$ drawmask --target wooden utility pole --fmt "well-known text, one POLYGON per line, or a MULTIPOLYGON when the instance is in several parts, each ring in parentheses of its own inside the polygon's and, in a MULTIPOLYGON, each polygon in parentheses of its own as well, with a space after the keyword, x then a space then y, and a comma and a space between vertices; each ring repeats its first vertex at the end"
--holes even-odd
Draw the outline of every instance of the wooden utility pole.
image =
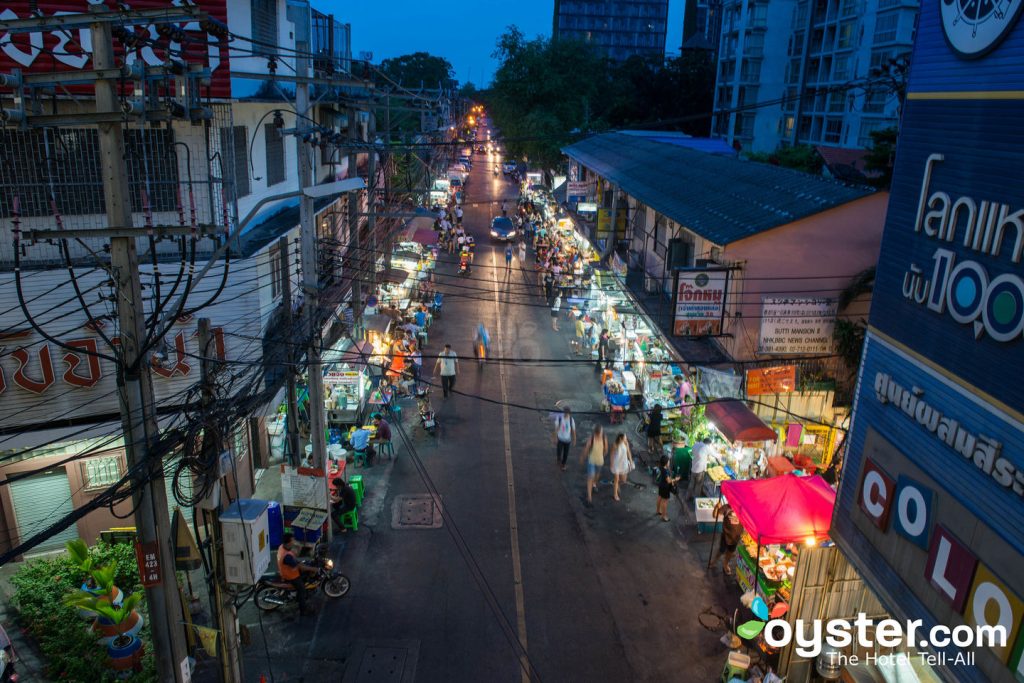
POLYGON ((292 303, 289 240, 286 235, 279 238, 279 265, 282 281, 282 300, 284 308, 285 329, 284 342, 286 365, 286 398, 287 404, 286 423, 287 441, 290 463, 297 468, 301 459, 301 447, 298 428, 298 409, 295 355, 291 341, 294 324, 292 303))
MULTIPOLYGON (((154 392, 148 359, 142 356, 146 336, 144 303, 139 275, 136 235, 112 237, 110 247, 111 269, 115 283, 121 359, 118 376, 118 391, 121 407, 125 454, 129 470, 143 463, 143 476, 148 484, 133 488, 136 531, 140 542, 157 546, 161 582, 145 590, 159 679, 168 682, 185 680, 188 664, 183 628, 183 614, 174 571, 174 554, 162 461, 149 450, 160 434, 155 414, 154 392)), ((121 122, 98 124, 98 135, 107 223, 109 228, 133 226, 133 218, 125 159, 124 133, 121 122)), ((90 24, 93 70, 116 72, 111 25, 101 20, 90 24)), ((95 82, 96 114, 121 113, 117 78, 98 78, 95 82)), ((105 11, 104 5, 90 5, 90 11, 105 11)))
MULTIPOLYGON (((221 666, 221 680, 225 683, 241 683, 243 679, 242 663, 240 655, 236 607, 232 596, 226 595, 225 586, 224 553, 218 508, 211 510, 203 510, 210 536, 213 577, 212 586, 215 617, 220 632, 218 654, 221 666)), ((211 409, 215 400, 214 361, 215 349, 209 318, 199 318, 198 323, 198 334, 201 376, 201 403, 205 413, 211 409)), ((219 455, 224 450, 222 426, 212 422, 206 425, 203 447, 211 449, 219 455), (205 439, 214 439, 212 444, 205 443, 205 439)), ((227 494, 223 481, 216 477, 220 486, 222 503, 227 494)), ((216 459, 219 468, 220 457, 216 459)))
MULTIPOLYGON (((365 270, 363 266, 366 256, 362 248, 362 238, 359 223, 359 194, 354 194, 349 197, 348 206, 348 221, 351 245, 350 262, 355 264, 354 271, 352 275, 352 304, 355 324, 357 333, 363 329, 362 318, 363 309, 362 284, 365 270)), ((347 110, 348 137, 350 145, 347 157, 348 178, 355 178, 358 174, 358 157, 355 146, 358 141, 358 131, 356 123, 357 110, 350 106, 347 110)))

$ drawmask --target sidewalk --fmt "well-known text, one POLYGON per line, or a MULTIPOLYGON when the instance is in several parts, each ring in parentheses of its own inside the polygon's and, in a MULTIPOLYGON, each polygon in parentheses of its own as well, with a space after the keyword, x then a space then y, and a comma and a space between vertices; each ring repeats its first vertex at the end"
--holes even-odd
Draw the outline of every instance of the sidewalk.
POLYGON ((24 562, 12 562, 0 567, 0 622, 11 641, 17 657, 15 668, 20 680, 24 683, 49 683, 49 679, 43 675, 44 665, 38 654, 34 643, 29 640, 23 632, 17 621, 17 614, 11 603, 15 590, 10 580, 24 562))

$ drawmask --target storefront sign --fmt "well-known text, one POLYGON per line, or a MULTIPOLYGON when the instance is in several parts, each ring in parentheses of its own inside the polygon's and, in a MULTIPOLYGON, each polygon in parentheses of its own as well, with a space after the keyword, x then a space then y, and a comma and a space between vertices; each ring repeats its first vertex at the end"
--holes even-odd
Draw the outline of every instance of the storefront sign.
POLYGON ((709 336, 721 334, 725 309, 726 296, 728 285, 728 270, 681 270, 676 273, 673 336, 709 336))
MULTIPOLYGON (((162 67, 172 55, 188 62, 201 64, 211 70, 210 95, 215 98, 229 98, 231 94, 228 42, 207 34, 198 21, 175 24, 184 40, 175 40, 177 33, 165 37, 157 30, 158 24, 126 26, 128 30, 141 38, 140 46, 128 49, 119 39, 114 41, 116 61, 129 66, 139 61, 151 67, 162 67)), ((88 27, 32 33, 0 34, 0 71, 19 69, 27 73, 47 73, 91 69, 91 33, 88 27)), ((87 13, 94 3, 83 0, 59 0, 41 5, 25 0, 10 0, 0 5, 0 21, 35 18, 45 19, 71 13, 87 13)), ((226 3, 222 0, 201 0, 195 3, 202 12, 222 22, 227 22, 226 3)), ((166 0, 132 0, 130 7, 134 10, 169 8, 166 0)), ((72 93, 92 93, 92 85, 72 84, 60 87, 72 93)))
POLYGON ((789 393, 796 389, 796 365, 786 365, 777 367, 751 369, 746 372, 746 392, 749 396, 789 393))
MULTIPOLYGON (((605 208, 598 209, 596 232, 598 238, 607 238, 611 232, 612 228, 611 223, 611 209, 605 208)), ((626 208, 619 208, 617 212, 617 218, 615 222, 616 239, 624 237, 626 232, 628 211, 626 208)))
POLYGON ((945 415, 924 399, 924 391, 918 387, 905 388, 886 373, 879 372, 874 375, 874 390, 876 399, 882 404, 891 406, 903 412, 911 420, 927 431, 932 437, 954 451, 1005 488, 1013 491, 1018 496, 1024 496, 1024 470, 1017 469, 1011 461, 1001 455, 1003 444, 982 433, 975 433, 964 427, 957 418, 945 415))
POLYGON ((579 202, 577 206, 577 213, 597 213, 597 204, 594 202, 579 202))
POLYGON ((324 383, 330 385, 351 385, 357 383, 360 373, 357 371, 351 371, 329 370, 324 373, 324 383))
POLYGON ((574 202, 583 202, 588 198, 596 197, 596 187, 594 183, 582 181, 568 181, 567 186, 567 201, 571 203, 574 202))
POLYGON ((762 297, 762 313, 758 354, 789 355, 827 354, 833 352, 833 331, 837 307, 836 300, 823 298, 778 297, 762 297))

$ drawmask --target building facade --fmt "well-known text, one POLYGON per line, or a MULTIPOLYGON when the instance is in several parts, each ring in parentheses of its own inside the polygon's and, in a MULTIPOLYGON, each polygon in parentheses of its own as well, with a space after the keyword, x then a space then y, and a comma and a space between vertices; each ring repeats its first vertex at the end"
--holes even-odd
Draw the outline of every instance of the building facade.
POLYGON ((576 39, 599 47, 611 60, 622 61, 634 55, 662 61, 665 56, 669 0, 555 0, 552 37, 556 40, 560 37, 576 39))
POLYGON ((933 654, 943 680, 1011 682, 1024 679, 1024 391, 1018 378, 1024 370, 1024 284, 1019 271, 1024 249, 1023 193, 1018 179, 1024 156, 1024 137, 1014 124, 1024 113, 1024 24, 1017 13, 986 9, 965 22, 954 5, 924 4, 912 59, 907 100, 896 157, 891 199, 874 290, 874 299, 846 460, 833 523, 833 536, 897 620, 919 620, 922 634, 939 627, 973 637, 953 644, 926 637, 906 650, 909 657, 933 654), (1002 638, 978 639, 980 628, 999 629, 1002 638))
POLYGON ((686 0, 684 12, 684 23, 682 39, 682 46, 684 50, 697 48, 710 50, 714 59, 716 60, 722 28, 723 4, 721 0, 686 0))
MULTIPOLYGON (((125 128, 125 145, 134 224, 144 236, 146 226, 196 227, 195 239, 137 239, 146 313, 154 320, 162 318, 161 302, 171 302, 188 290, 182 315, 166 318, 171 325, 150 358, 160 429, 172 428, 191 398, 200 376, 197 318, 209 317, 219 356, 245 370, 236 376, 257 393, 272 386, 271 376, 258 377, 275 333, 286 332, 277 313, 300 305, 298 180, 296 138, 280 133, 273 112, 292 108, 280 91, 294 92, 286 82, 273 89, 238 74, 265 73, 269 57, 278 61, 282 73, 294 73, 295 36, 310 33, 315 73, 345 74, 350 66, 348 27, 328 16, 281 0, 203 0, 201 9, 228 24, 237 44, 212 40, 196 25, 181 26, 191 44, 206 45, 191 56, 211 71, 201 102, 209 116, 190 120, 186 115, 152 127, 136 121, 125 128), (240 228, 228 261, 215 255, 226 234, 240 228), (212 260, 207 276, 189 288, 181 274, 202 270, 212 260), (288 261, 293 301, 284 301, 282 260, 288 261)), ((98 495, 126 473, 115 362, 110 359, 109 339, 117 336, 112 289, 104 266, 106 238, 56 240, 27 240, 28 230, 105 228, 102 168, 96 129, 84 120, 43 129, 2 130, 5 163, 0 166, 0 330, 0 502, 0 549, 8 550, 98 495), (21 230, 22 241, 15 246, 15 230, 21 230)), ((318 237, 327 244, 330 258, 320 264, 322 297, 340 304, 346 298, 340 268, 351 234, 347 195, 318 198, 315 205, 318 237)), ((268 453, 268 437, 259 411, 236 421, 226 439, 237 464, 239 487, 228 494, 246 498, 253 490, 253 470, 268 453)), ((131 511, 131 500, 94 511, 36 548, 42 551, 58 548, 71 537, 93 542, 103 530, 131 523, 117 517, 131 511)), ((315 150, 315 181, 331 180, 349 172, 332 151, 315 150)), ((47 105, 70 117, 93 106, 93 94, 73 90, 47 105)), ((13 45, 4 47, 0 68, 51 71, 55 64, 41 60, 28 63, 13 45)), ((126 50, 126 60, 163 64, 166 45, 126 50)), ((88 52, 62 61, 63 69, 91 68, 88 52)), ((164 460, 170 502, 176 454, 164 460)), ((338 120, 327 97, 314 118, 338 120)), ((68 0, 58 9, 84 13, 88 3, 68 0)), ((41 34, 32 38, 47 46, 60 36, 41 34)), ((182 79, 181 91, 187 94, 198 81, 182 79)), ((4 108, 12 106, 10 92, 0 92, 4 108)), ((352 199, 365 209, 366 191, 352 199)), ((136 27, 156 36, 157 27, 136 27)))
POLYGON ((726 0, 723 6, 723 20, 718 58, 713 133, 749 152, 772 152, 780 145, 810 144, 862 149, 871 145, 871 132, 897 125, 905 62, 912 46, 918 6, 917 0, 726 0))

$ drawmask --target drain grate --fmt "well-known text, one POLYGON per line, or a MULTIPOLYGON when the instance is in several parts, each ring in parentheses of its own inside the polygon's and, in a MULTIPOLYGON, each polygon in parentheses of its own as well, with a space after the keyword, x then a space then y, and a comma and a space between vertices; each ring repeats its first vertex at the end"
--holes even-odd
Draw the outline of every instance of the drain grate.
POLYGON ((408 650, 404 648, 380 647, 367 647, 358 665, 355 683, 366 683, 389 682, 400 683, 403 679, 408 657, 408 650))
POLYGON ((441 503, 440 499, 429 494, 397 495, 393 503, 392 520, 392 529, 435 529, 441 527, 443 520, 440 507, 441 503))

